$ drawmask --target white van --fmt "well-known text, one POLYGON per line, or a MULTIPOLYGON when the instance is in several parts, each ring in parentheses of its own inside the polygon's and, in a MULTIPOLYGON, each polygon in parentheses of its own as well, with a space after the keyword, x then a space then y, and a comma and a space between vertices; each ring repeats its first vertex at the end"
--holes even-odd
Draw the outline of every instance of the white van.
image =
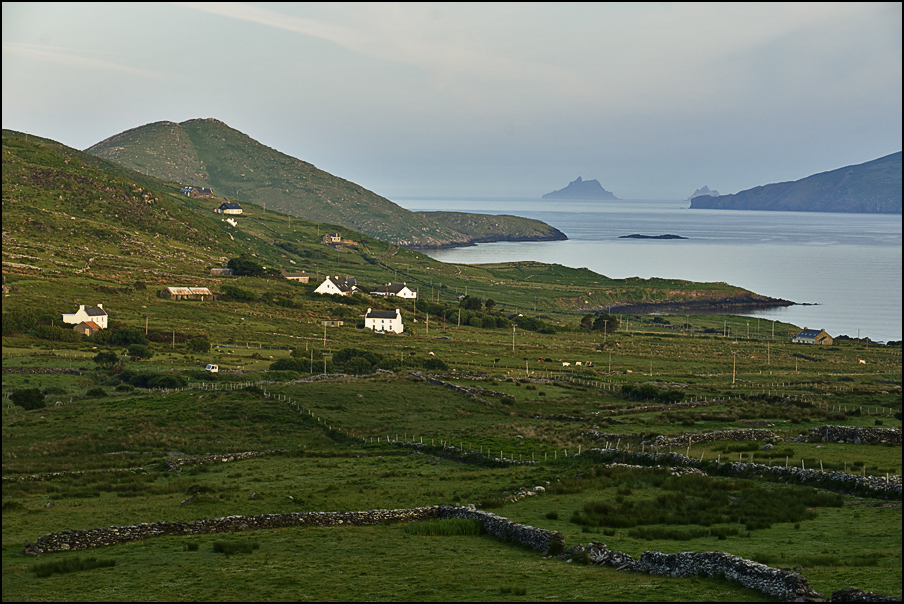
POLYGON ((205 371, 211 372, 215 373, 219 371, 218 365, 214 364, 208 364, 205 369, 205 371))

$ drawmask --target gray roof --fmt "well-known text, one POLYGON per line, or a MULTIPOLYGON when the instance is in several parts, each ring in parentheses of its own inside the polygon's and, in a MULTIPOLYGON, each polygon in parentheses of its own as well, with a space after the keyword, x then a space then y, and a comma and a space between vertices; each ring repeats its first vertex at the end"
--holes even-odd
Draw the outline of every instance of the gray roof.
POLYGON ((394 319, 398 316, 396 311, 372 311, 366 315, 366 318, 385 319, 394 319))
POLYGON ((105 316, 108 314, 101 308, 90 306, 85 306, 85 313, 90 316, 105 316))
POLYGON ((823 331, 821 330, 809 329, 805 329, 798 333, 795 337, 800 337, 813 338, 819 335, 823 331))

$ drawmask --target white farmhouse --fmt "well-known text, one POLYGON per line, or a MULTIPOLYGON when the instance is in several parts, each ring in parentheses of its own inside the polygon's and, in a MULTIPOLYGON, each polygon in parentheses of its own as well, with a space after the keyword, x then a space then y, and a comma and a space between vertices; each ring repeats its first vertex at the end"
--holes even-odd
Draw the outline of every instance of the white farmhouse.
POLYGON ((365 316, 365 328, 371 329, 375 331, 391 331, 397 333, 404 333, 404 326, 399 308, 394 311, 374 311, 369 308, 365 316))
POLYGON ((406 284, 396 284, 390 283, 379 287, 370 293, 374 295, 391 296, 395 296, 407 299, 413 299, 417 298, 417 293, 409 289, 406 284))
POLYGON ((321 285, 314 290, 314 293, 323 294, 329 294, 350 295, 358 290, 355 279, 351 277, 342 278, 337 276, 328 276, 321 285))
POLYGON ((101 329, 106 329, 108 325, 108 314, 104 311, 102 303, 95 306, 90 306, 80 305, 78 311, 71 314, 63 314, 62 319, 64 323, 78 325, 79 323, 92 321, 101 329))

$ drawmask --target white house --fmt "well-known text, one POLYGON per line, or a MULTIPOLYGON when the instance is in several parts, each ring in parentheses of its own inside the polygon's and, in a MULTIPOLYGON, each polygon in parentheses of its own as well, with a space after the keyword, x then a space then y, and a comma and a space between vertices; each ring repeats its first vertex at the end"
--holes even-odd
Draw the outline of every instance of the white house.
POLYGON ((404 333, 404 326, 399 308, 394 311, 374 311, 369 308, 365 316, 365 328, 371 329, 375 331, 391 331, 397 333, 404 333))
POLYGON ((409 289, 406 284, 394 284, 390 283, 379 287, 370 293, 374 295, 391 296, 395 296, 407 299, 414 299, 417 297, 417 293, 409 289))
POLYGON ((358 290, 355 279, 351 277, 342 278, 337 276, 328 276, 321 285, 314 290, 314 293, 325 294, 329 294, 350 295, 358 290))
POLYGON ((212 211, 217 213, 228 214, 242 214, 243 210, 239 204, 235 202, 224 202, 218 207, 213 209, 212 211))
POLYGON ((108 314, 104 311, 102 303, 95 306, 90 306, 80 305, 79 310, 75 313, 62 315, 62 319, 64 323, 76 325, 83 322, 93 321, 100 329, 106 329, 108 325, 108 314))

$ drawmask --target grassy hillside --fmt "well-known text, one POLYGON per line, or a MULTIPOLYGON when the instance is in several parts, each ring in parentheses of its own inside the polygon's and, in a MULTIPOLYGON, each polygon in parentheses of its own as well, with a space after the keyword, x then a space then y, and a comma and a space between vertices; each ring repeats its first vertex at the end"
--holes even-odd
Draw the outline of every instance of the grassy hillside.
POLYGON ((898 152, 872 161, 810 176, 797 181, 771 184, 757 187, 731 195, 697 197, 692 200, 691 209, 721 209, 868 213, 902 214, 902 153, 898 152))
MULTIPOLYGON (((341 225, 372 237, 400 245, 420 247, 460 245, 495 234, 484 229, 475 232, 426 216, 411 212, 358 185, 318 169, 314 166, 268 147, 215 119, 196 119, 181 123, 159 122, 132 129, 109 138, 89 148, 87 152, 139 171, 188 186, 209 187, 218 195, 234 197, 276 211, 317 222, 341 225)), ((547 230, 551 228, 536 220, 537 226, 527 232, 534 237, 536 229, 547 230)), ((503 226, 495 231, 501 237, 510 236, 512 230, 503 226)), ((519 224, 517 231, 524 231, 523 224, 519 224)))
POLYGON ((211 202, 178 195, 178 186, 34 136, 3 132, 3 273, 9 290, 3 303, 3 598, 8 601, 143 599, 277 600, 484 600, 763 601, 763 596, 722 579, 657 577, 549 559, 485 535, 430 537, 409 533, 405 524, 340 528, 289 528, 216 535, 156 538, 93 550, 18 557, 25 544, 53 531, 249 514, 353 510, 470 503, 522 523, 563 532, 567 546, 599 540, 636 557, 644 551, 723 551, 802 572, 820 593, 850 587, 901 595, 901 499, 827 495, 823 489, 739 476, 672 477, 667 470, 612 466, 587 450, 610 445, 628 453, 649 447, 657 435, 691 440, 675 449, 696 459, 795 465, 883 478, 901 474, 901 445, 822 442, 805 437, 819 425, 901 429, 901 348, 846 341, 823 347, 790 344, 796 326, 742 317, 620 314, 611 333, 590 329, 586 311, 633 301, 725 300, 752 295, 732 286, 669 280, 612 280, 588 270, 537 263, 454 266, 341 227, 306 221, 248 203, 235 228, 210 211, 211 202), (404 280, 421 294, 416 302, 359 294, 347 298, 313 295, 313 287, 268 276, 211 278, 208 269, 241 254, 264 266, 357 277, 364 286, 404 280), (100 302, 109 314, 111 328, 90 339, 59 328, 60 314, 100 302), (649 523, 636 510, 677 505, 688 499, 694 508, 723 501, 716 524, 696 524, 678 514, 649 523), (404 314, 405 335, 379 334, 358 327, 367 308, 397 308, 404 314), (217 301, 171 301, 155 294, 164 285, 206 285, 221 295, 217 301), (274 449, 261 457, 165 470, 169 459, 274 449), (773 450, 749 439, 705 441, 711 431, 768 428, 778 435, 773 450), (84 561, 91 555, 116 565, 38 578, 38 564, 84 561), (757 525, 739 517, 745 501, 775 501, 757 525), (587 515, 592 509, 612 509, 618 519, 605 526, 587 515), (225 556, 217 550, 221 542, 248 546, 249 553, 225 556), (341 246, 320 243, 327 231, 342 234, 341 246), (513 494, 540 485, 547 490, 521 499, 513 494), (448 387, 423 381, 414 371, 443 381, 448 387), (221 366, 217 375, 202 371, 207 362, 221 366), (132 345, 145 346, 150 356, 133 354, 132 345), (342 320, 342 327, 324 327, 324 319, 342 320))

